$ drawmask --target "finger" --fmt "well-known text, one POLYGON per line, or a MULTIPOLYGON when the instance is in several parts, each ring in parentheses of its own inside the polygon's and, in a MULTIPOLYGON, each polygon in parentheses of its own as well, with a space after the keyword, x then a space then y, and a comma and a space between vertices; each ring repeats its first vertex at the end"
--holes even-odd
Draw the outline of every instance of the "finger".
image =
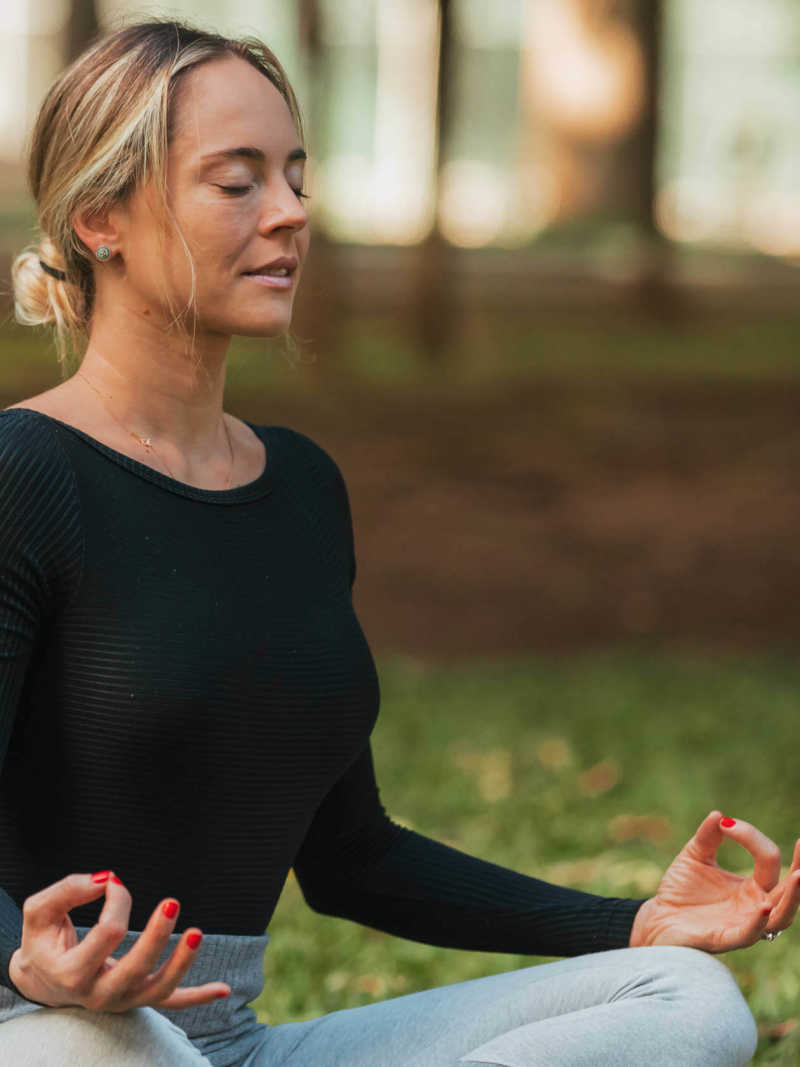
POLYGON ((793 872, 800 869, 800 839, 798 839, 795 844, 792 862, 790 867, 790 871, 793 872))
POLYGON ((176 924, 180 909, 179 902, 173 898, 165 898, 154 911, 144 929, 132 947, 118 960, 113 976, 104 983, 103 990, 113 996, 122 995, 129 987, 133 993, 138 992, 138 987, 152 974, 176 924))
POLYGON ((767 929, 770 922, 772 909, 768 903, 759 906, 755 906, 750 916, 739 926, 736 941, 730 948, 743 947, 754 943, 759 940, 767 929))
POLYGON ((78 874, 72 873, 26 898, 22 909, 26 928, 32 932, 39 932, 50 926, 61 923, 67 913, 74 907, 92 901, 105 893, 107 881, 94 881, 91 874, 78 874))
POLYGON ((156 1004, 160 1007, 171 1007, 174 1002, 188 1006, 210 1000, 230 991, 230 987, 225 982, 207 983, 201 987, 185 987, 175 999, 175 995, 179 983, 194 962, 202 940, 202 932, 195 928, 189 928, 183 935, 171 955, 162 965, 157 972, 147 978, 144 990, 132 999, 132 1006, 156 1004))
POLYGON ((209 1002, 229 995, 231 991, 230 987, 226 983, 217 982, 193 987, 179 987, 167 998, 158 1002, 158 1007, 174 1010, 182 1009, 209 1002))
POLYGON ((742 845, 752 855, 754 862, 754 879, 760 888, 769 893, 779 882, 781 870, 781 856, 779 847, 759 830, 745 821, 722 818, 720 822, 723 834, 742 845))
POLYGON ((767 931, 776 932, 789 927, 793 921, 800 903, 800 871, 794 870, 788 874, 784 881, 784 887, 783 892, 778 901, 774 905, 767 927, 767 931))
POLYGON ((106 883, 106 900, 97 922, 86 934, 82 940, 65 954, 69 963, 90 978, 103 968, 106 959, 124 938, 128 928, 132 899, 130 892, 113 872, 106 883))
POLYGON ((715 861, 717 851, 725 836, 720 828, 721 812, 715 809, 709 813, 700 825, 688 845, 697 859, 707 863, 715 861))

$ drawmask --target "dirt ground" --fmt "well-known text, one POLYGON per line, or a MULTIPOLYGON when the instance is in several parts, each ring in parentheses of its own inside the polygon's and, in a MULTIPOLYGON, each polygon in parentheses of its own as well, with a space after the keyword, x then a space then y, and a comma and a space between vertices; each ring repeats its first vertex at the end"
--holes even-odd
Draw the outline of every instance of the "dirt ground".
POLYGON ((348 484, 354 520, 358 571, 354 595, 358 614, 374 653, 401 652, 435 660, 628 644, 680 644, 723 649, 792 646, 800 635, 800 575, 798 470, 800 466, 800 383, 642 383, 601 385, 544 383, 434 395, 422 388, 406 391, 345 388, 314 399, 249 396, 229 408, 253 420, 289 425, 312 436, 336 458, 348 484))

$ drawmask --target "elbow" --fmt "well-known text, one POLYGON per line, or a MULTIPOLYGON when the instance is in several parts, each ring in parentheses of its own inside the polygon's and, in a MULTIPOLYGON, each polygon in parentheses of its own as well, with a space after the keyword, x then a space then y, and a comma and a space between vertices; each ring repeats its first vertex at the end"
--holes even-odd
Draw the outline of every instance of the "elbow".
POLYGON ((295 876, 306 903, 314 912, 325 915, 338 915, 336 904, 340 895, 334 891, 332 875, 321 872, 305 872, 295 869, 295 876))

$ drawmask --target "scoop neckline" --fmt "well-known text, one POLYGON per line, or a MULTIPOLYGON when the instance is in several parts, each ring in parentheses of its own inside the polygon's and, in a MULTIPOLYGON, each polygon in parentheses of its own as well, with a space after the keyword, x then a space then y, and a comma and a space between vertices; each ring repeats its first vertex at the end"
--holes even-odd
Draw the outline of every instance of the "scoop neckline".
POLYGON ((270 427, 252 423, 246 419, 241 419, 259 438, 265 446, 266 458, 264 469, 257 478, 240 486, 218 490, 201 488, 182 482, 115 449, 84 431, 50 414, 26 407, 2 409, 3 414, 18 411, 23 411, 36 415, 65 429, 109 459, 130 472, 167 490, 185 497, 210 503, 238 503, 258 498, 272 491, 275 451, 270 427))

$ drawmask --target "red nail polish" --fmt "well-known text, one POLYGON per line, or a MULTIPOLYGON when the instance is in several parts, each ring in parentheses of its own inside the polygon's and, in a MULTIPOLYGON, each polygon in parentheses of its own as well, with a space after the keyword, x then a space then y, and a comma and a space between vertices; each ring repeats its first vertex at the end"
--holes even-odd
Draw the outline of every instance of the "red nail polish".
POLYGON ((117 884, 121 885, 123 884, 121 880, 121 879, 117 877, 119 876, 113 875, 111 879, 111 881, 117 884))
POLYGON ((201 942, 203 937, 202 933, 193 932, 187 936, 187 942, 190 948, 194 949, 198 948, 201 942))
POLYGON ((91 877, 93 882, 98 883, 104 883, 109 877, 110 873, 110 870, 95 872, 91 877))
POLYGON ((729 817, 723 817, 720 821, 720 825, 728 828, 732 827, 736 824, 736 820, 729 817))
POLYGON ((228 996, 229 995, 229 991, 221 991, 216 994, 217 999, 218 998, 223 998, 228 996))
POLYGON ((173 918, 176 914, 178 910, 178 902, 171 900, 164 903, 162 907, 163 914, 169 919, 173 918))

